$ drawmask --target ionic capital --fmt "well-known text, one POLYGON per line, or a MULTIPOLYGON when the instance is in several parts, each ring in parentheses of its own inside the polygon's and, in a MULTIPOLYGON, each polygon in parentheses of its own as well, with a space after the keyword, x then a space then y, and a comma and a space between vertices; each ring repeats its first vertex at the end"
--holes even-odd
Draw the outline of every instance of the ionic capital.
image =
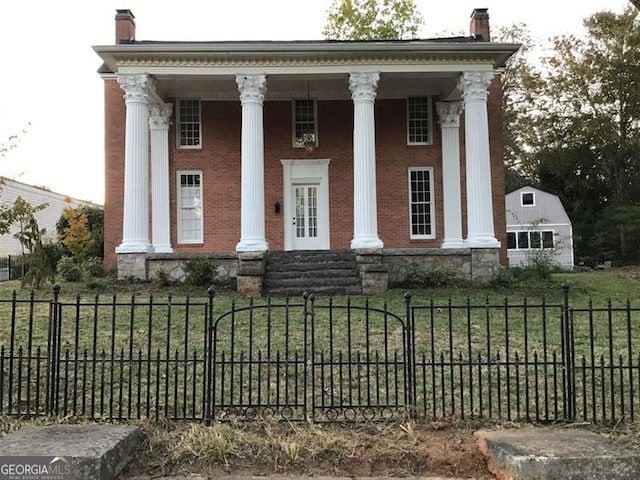
POLYGON ((351 72, 349 78, 349 87, 352 94, 352 98, 354 102, 363 101, 374 101, 376 96, 376 91, 380 76, 379 72, 351 72))
POLYGON ((459 79, 458 88, 462 93, 463 99, 466 101, 481 100, 486 100, 488 93, 487 89, 494 77, 494 72, 490 71, 479 71, 475 72, 463 72, 459 79))
POLYGON ((152 78, 146 74, 118 74, 117 79, 120 86, 125 92, 124 98, 126 103, 148 103, 150 97, 155 91, 155 85, 152 78))
POLYGON ((172 109, 173 105, 169 103, 167 104, 155 104, 150 106, 149 127, 152 129, 168 129, 170 124, 170 118, 172 113, 172 109))
POLYGON ((459 128, 460 124, 460 116, 463 111, 464 107, 462 102, 456 101, 458 102, 436 102, 436 108, 438 115, 441 128, 459 128))
POLYGON ((241 104, 250 103, 258 103, 262 105, 266 91, 266 75, 262 74, 251 74, 247 75, 239 74, 236 77, 236 81, 240 95, 241 104))

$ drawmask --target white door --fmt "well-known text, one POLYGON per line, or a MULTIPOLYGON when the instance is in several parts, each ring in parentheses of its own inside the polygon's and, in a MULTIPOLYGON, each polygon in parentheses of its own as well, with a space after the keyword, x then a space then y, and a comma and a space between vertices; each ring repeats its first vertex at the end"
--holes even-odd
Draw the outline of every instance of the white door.
POLYGON ((329 216, 329 210, 328 159, 314 159, 304 160, 281 160, 283 167, 284 191, 284 244, 285 250, 324 250, 330 248, 329 216))
POLYGON ((320 240, 321 236, 319 230, 323 226, 319 226, 318 203, 319 184, 313 185, 293 185, 294 205, 294 217, 292 218, 293 238, 293 244, 292 246, 294 250, 312 250, 324 248, 320 240))

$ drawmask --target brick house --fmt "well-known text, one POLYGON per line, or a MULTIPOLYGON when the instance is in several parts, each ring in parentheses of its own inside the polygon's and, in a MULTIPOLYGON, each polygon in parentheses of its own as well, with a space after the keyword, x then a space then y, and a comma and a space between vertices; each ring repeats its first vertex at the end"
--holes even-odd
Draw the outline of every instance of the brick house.
MULTIPOLYGON (((158 267, 180 278, 182 262, 195 257, 212 257, 218 262, 220 276, 232 276, 241 292, 254 295, 270 289, 270 265, 282 265, 293 259, 310 264, 294 266, 291 280, 307 272, 309 278, 292 287, 312 287, 335 253, 349 257, 340 259, 354 265, 357 284, 338 293, 377 293, 402 280, 405 262, 453 269, 466 278, 482 280, 490 277, 501 262, 506 264, 500 70, 519 45, 490 42, 488 10, 476 8, 471 17, 470 36, 427 40, 365 41, 158 42, 136 40, 134 15, 128 10, 116 11, 116 45, 93 47, 104 63, 99 71, 105 82, 106 187, 105 192, 105 263, 121 276, 151 277, 158 267)), ((336 287, 338 271, 326 275, 336 287)))

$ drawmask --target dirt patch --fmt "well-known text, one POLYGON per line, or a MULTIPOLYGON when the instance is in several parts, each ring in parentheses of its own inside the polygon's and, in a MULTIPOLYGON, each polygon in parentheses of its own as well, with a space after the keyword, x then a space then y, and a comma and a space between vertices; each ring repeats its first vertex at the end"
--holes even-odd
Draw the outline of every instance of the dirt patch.
POLYGON ((142 423, 145 440, 136 458, 118 478, 125 479, 144 474, 153 476, 191 474, 214 475, 280 475, 293 474, 313 476, 388 476, 399 477, 416 476, 471 477, 479 479, 494 479, 487 469, 484 458, 477 448, 472 427, 431 424, 416 425, 410 422, 405 424, 353 426, 271 423, 249 424, 220 424, 209 427, 191 424, 165 424, 142 423))

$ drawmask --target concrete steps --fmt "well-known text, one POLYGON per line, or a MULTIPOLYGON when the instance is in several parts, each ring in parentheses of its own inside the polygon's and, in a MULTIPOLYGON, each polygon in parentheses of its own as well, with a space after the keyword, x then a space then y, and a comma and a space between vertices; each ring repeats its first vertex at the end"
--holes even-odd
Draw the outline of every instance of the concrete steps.
POLYGON ((266 258, 264 282, 264 292, 266 296, 301 296, 305 291, 319 295, 360 295, 363 290, 354 252, 348 250, 340 251, 323 251, 270 252, 266 258))

